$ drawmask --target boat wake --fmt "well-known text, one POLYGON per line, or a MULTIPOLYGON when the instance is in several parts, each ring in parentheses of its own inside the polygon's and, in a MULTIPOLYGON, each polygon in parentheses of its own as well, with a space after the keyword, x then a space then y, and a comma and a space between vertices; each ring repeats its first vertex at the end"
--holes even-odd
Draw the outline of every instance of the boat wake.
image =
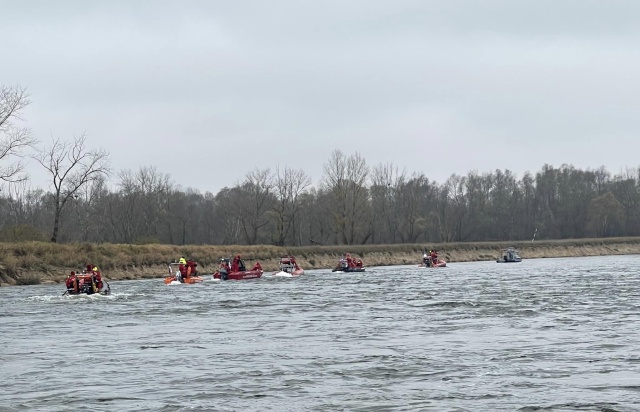
POLYGON ((286 278, 290 278, 294 277, 291 273, 283 272, 285 271, 281 271, 271 275, 270 277, 277 278, 275 277, 286 278))

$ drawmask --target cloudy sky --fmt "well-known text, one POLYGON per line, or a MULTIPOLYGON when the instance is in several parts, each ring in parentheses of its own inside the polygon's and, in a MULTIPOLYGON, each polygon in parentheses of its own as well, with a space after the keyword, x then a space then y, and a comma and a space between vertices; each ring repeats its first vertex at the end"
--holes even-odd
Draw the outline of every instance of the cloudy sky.
POLYGON ((604 165, 611 171, 640 166, 640 1, 630 0, 485 0, 481 1, 389 0, 77 1, 0 0, 0 84, 27 86, 33 100, 24 116, 38 138, 47 144, 52 136, 68 138, 86 131, 89 145, 108 150, 115 170, 153 165, 183 186, 214 192, 239 180, 252 169, 287 165, 305 170, 317 184, 333 149, 361 153, 371 166, 385 161, 441 182, 454 173, 509 169, 519 174, 539 170, 545 162, 558 166, 565 162, 586 169, 604 165))

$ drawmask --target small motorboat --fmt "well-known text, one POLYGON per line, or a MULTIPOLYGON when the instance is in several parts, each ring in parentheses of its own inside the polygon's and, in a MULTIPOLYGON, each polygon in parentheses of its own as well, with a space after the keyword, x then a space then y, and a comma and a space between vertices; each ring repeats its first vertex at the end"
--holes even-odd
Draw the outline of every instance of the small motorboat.
POLYGON ((522 261, 522 258, 519 256, 519 252, 514 248, 513 247, 509 247, 509 248, 503 250, 502 253, 501 257, 496 260, 497 263, 517 263, 522 261))
POLYGON ((297 264, 295 257, 291 256, 285 256, 280 259, 280 270, 277 272, 275 272, 270 276, 275 277, 296 277, 304 274, 304 270, 297 264))
POLYGON ((358 258, 352 258, 348 253, 343 257, 341 257, 339 261, 337 266, 331 272, 341 272, 345 273, 354 272, 364 272, 365 270, 362 260, 358 258))
POLYGON ((446 267, 447 262, 444 260, 440 258, 436 257, 435 260, 425 253, 426 254, 423 254, 422 262, 417 266, 420 268, 429 268, 446 267))
POLYGON ((244 262, 240 257, 240 255, 236 255, 233 259, 227 258, 221 258, 218 270, 212 275, 212 279, 217 280, 247 280, 260 278, 263 274, 263 270, 259 262, 256 262, 251 270, 247 270, 244 262))
POLYGON ((65 282, 67 290, 63 295, 80 295, 84 294, 89 295, 97 294, 104 295, 111 295, 110 285, 104 279, 103 281, 99 272, 95 273, 96 272, 83 273, 72 271, 65 282))
POLYGON ((168 285, 193 284, 201 283, 205 280, 197 274, 197 269, 196 271, 197 263, 189 259, 186 263, 174 262, 168 264, 169 276, 164 278, 164 283, 168 285), (180 266, 183 266, 184 275, 183 273, 180 266))
POLYGON ((439 258, 435 263, 433 262, 431 262, 427 264, 421 264, 417 266, 420 268, 431 268, 446 267, 447 263, 447 262, 442 259, 439 258))

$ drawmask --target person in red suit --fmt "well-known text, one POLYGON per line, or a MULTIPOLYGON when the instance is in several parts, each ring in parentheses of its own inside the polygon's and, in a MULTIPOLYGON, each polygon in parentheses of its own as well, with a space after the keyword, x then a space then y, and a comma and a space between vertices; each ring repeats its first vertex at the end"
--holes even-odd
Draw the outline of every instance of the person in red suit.
POLYGON ((184 281, 188 274, 187 271, 186 259, 182 256, 179 260, 179 270, 180 276, 179 281, 184 283, 184 281))
POLYGON ((98 269, 95 265, 92 269, 92 274, 94 282, 98 290, 102 290, 103 284, 100 271, 98 269))
POLYGON ((66 287, 68 292, 72 292, 77 293, 78 291, 78 284, 76 275, 75 271, 71 271, 70 275, 69 275, 65 281, 66 287))
POLYGON ((240 255, 236 255, 233 260, 231 266, 231 272, 238 272, 240 269, 240 262, 241 258, 240 255))

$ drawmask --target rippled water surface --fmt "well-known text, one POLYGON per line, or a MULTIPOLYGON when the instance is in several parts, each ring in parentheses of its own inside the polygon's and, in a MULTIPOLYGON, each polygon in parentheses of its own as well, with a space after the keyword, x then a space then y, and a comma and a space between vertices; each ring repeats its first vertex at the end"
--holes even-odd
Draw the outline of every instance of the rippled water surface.
POLYGON ((362 411, 411 410, 463 411, 517 410, 526 411, 640 411, 640 256, 526 260, 519 264, 455 263, 446 268, 422 269, 412 266, 369 268, 366 273, 336 274, 326 271, 308 271, 302 278, 217 282, 210 281, 200 285, 165 286, 161 279, 111 282, 113 296, 62 296, 63 284, 0 288, 0 411, 67 410, 122 411, 126 410, 315 411, 358 410, 362 411))

